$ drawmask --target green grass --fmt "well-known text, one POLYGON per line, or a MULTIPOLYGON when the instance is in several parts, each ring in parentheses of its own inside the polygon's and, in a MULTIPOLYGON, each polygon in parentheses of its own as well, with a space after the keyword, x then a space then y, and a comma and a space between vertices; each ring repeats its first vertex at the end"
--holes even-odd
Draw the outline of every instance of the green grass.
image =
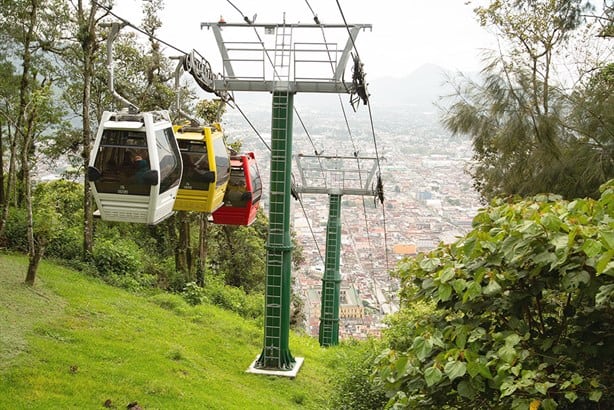
POLYGON ((261 351, 263 334, 258 325, 243 319, 232 313, 209 305, 189 306, 179 296, 164 294, 149 296, 136 295, 104 284, 97 280, 47 262, 41 262, 35 288, 22 285, 28 260, 22 256, 0 254, 0 409, 103 409, 105 401, 110 400, 112 408, 122 409, 135 400, 145 409, 325 409, 329 394, 331 369, 327 366, 329 350, 321 349, 315 339, 291 334, 290 346, 293 356, 306 358, 296 379, 249 374, 244 371, 261 351))

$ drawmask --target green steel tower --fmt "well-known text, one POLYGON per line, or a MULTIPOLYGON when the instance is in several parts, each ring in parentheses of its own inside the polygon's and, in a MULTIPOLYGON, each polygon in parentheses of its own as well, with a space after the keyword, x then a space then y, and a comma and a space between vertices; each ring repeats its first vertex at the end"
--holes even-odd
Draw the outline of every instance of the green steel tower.
POLYGON ((325 194, 329 196, 329 210, 326 234, 325 270, 322 281, 321 300, 321 310, 319 332, 319 342, 321 346, 338 345, 339 333, 340 288, 341 283, 340 264, 341 236, 341 201, 342 195, 376 196, 377 192, 373 185, 379 159, 372 157, 313 156, 299 155, 296 159, 299 176, 296 191, 300 193, 311 194, 325 194))
MULTIPOLYGON (((267 245, 265 296, 264 339, 262 351, 248 371, 255 373, 295 377, 303 359, 293 357, 289 348, 291 277, 291 264, 292 248, 290 232, 291 202, 293 100, 295 94, 300 92, 321 93, 349 93, 364 95, 364 78, 355 79, 351 82, 344 82, 343 77, 356 37, 361 30, 372 28, 365 24, 355 25, 220 23, 201 23, 201 29, 205 27, 212 30, 219 49, 224 70, 221 79, 208 80, 209 75, 205 73, 201 76, 214 93, 238 91, 263 92, 272 93, 271 164, 270 170, 269 233, 267 245), (314 30, 318 32, 335 30, 346 38, 344 49, 337 49, 336 43, 330 42, 314 43, 309 33, 304 41, 296 41, 301 35, 314 30), (247 30, 245 36, 253 38, 255 30, 257 41, 225 41, 222 35, 234 30, 247 30), (274 36, 274 47, 267 46, 266 36, 274 36)), ((210 65, 206 64, 195 65, 196 69, 211 72, 210 65)), ((354 65, 359 64, 355 58, 354 65)))
POLYGON ((329 196, 329 213, 326 236, 325 269, 322 281, 321 302, 321 309, 319 333, 319 342, 321 346, 329 346, 338 344, 339 324, 339 301, 341 278, 339 267, 340 262, 341 216, 341 193, 331 193, 329 196))

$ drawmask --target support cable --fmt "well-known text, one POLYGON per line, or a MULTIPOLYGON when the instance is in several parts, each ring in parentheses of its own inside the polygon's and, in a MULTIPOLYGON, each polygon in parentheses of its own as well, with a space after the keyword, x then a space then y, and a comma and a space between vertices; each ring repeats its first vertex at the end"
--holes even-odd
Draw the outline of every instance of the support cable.
POLYGON ((355 85, 358 80, 360 88, 357 91, 358 94, 368 108, 369 119, 376 157, 378 173, 377 190, 377 197, 380 201, 382 205, 382 209, 384 226, 385 253, 386 265, 386 269, 389 270, 388 249, 385 208, 383 205, 384 200, 381 168, 377 143, 374 126, 371 106, 368 93, 366 91, 366 84, 363 79, 365 75, 362 69, 362 64, 360 61, 359 53, 346 20, 343 10, 340 4, 339 0, 336 0, 336 3, 351 40, 356 56, 354 60, 354 67, 353 78, 355 85))
MULTIPOLYGON (((362 172, 360 160, 358 157, 358 150, 353 137, 347 114, 341 97, 338 93, 338 98, 344 119, 347 131, 353 146, 353 155, 356 157, 358 170, 359 182, 362 187, 362 172)), ((369 248, 372 248, 370 237, 370 232, 367 215, 365 199, 363 196, 362 200, 364 220, 369 248)), ((323 39, 327 52, 332 71, 334 76, 335 68, 332 59, 325 32, 323 27, 320 27, 323 39)), ((307 0, 305 0, 306 3, 313 15, 314 21, 321 26, 320 20, 307 0)), ((352 41, 354 48, 356 48, 351 33, 348 27, 348 34, 352 41)), ((344 17, 344 22, 347 28, 347 23, 344 17)), ((378 167, 379 165, 379 159, 378 161, 378 167)))
MULTIPOLYGON (((281 79, 274 62, 265 46, 264 42, 262 38, 255 27, 253 27, 255 35, 256 35, 266 57, 273 70, 274 78, 281 79)), ((308 138, 314 150, 315 155, 319 156, 317 149, 298 111, 296 105, 293 105, 293 109, 298 118, 300 123, 308 138)), ((243 18, 247 23, 251 25, 253 23, 249 19, 238 7, 234 5, 231 1, 227 0, 243 18)), ((323 165, 322 167, 321 159, 317 158, 321 169, 322 174, 324 174, 323 165)))
POLYGON ((124 24, 128 26, 150 38, 175 50, 182 54, 188 54, 188 53, 173 45, 153 35, 148 33, 139 27, 127 20, 112 12, 110 8, 103 5, 99 3, 95 0, 92 0, 92 3, 104 10, 109 14, 119 20, 124 24))
POLYGON ((302 200, 300 196, 299 196, 298 200, 306 220, 313 240, 316 246, 316 248, 318 252, 319 257, 322 263, 322 266, 326 267, 324 258, 322 255, 318 241, 314 232, 308 216, 302 200))

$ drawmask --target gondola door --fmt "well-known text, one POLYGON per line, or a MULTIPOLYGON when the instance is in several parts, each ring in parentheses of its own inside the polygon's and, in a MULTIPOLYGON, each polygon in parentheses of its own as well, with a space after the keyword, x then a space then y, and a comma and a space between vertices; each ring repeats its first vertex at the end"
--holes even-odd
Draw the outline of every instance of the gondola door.
POLYGON ((167 112, 148 112, 133 114, 121 112, 104 112, 99 126, 88 169, 88 175, 101 219, 106 221, 129 222, 156 224, 173 214, 173 207, 182 173, 181 156, 167 112))
POLYGON ((262 194, 262 183, 256 160, 253 151, 248 153, 234 156, 231 156, 231 170, 230 179, 224 199, 224 205, 212 214, 214 223, 218 224, 233 225, 242 225, 246 226, 250 225, 255 221, 262 194))

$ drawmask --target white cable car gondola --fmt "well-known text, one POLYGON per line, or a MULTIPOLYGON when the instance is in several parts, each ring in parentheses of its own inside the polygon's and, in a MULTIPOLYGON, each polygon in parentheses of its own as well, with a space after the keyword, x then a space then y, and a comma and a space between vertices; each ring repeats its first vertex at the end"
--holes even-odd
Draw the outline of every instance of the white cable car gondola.
POLYGON ((182 161, 178 145, 173 132, 171 121, 166 111, 130 113, 126 110, 118 112, 104 112, 100 122, 88 169, 88 176, 101 219, 108 221, 131 222, 157 224, 172 214, 182 172, 182 161))

